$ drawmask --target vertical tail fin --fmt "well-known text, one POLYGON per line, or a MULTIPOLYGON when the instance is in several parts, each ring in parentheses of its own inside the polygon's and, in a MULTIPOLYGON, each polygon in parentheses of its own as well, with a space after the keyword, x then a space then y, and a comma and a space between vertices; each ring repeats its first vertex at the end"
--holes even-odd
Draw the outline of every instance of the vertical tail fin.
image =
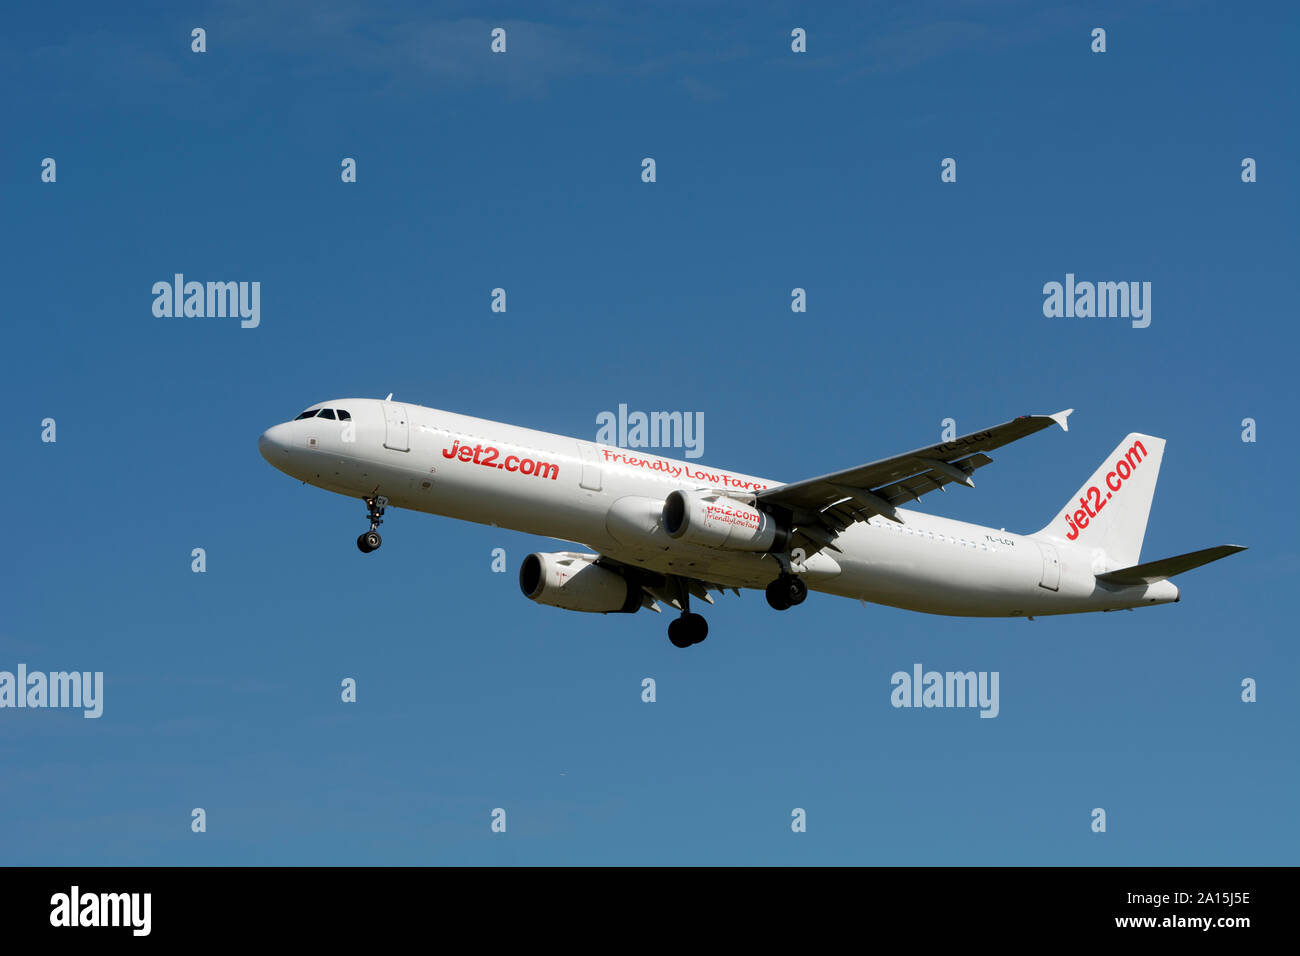
POLYGON ((1127 436, 1053 519, 1037 535, 1102 550, 1113 567, 1128 567, 1138 562, 1165 445, 1164 439, 1133 432, 1127 436))

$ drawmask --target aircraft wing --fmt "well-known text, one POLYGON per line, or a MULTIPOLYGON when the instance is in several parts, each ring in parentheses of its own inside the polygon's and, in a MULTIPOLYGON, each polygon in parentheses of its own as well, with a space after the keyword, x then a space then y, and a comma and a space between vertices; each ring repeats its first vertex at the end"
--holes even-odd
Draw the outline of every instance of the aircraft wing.
POLYGON ((973 487, 972 473, 992 461, 987 452, 1056 424, 1068 431, 1067 419, 1073 408, 1050 415, 1025 416, 945 442, 826 475, 769 488, 756 494, 756 501, 789 509, 797 532, 818 549, 824 546, 835 550, 834 537, 856 521, 864 521, 876 515, 900 522, 894 508, 953 482, 973 487))

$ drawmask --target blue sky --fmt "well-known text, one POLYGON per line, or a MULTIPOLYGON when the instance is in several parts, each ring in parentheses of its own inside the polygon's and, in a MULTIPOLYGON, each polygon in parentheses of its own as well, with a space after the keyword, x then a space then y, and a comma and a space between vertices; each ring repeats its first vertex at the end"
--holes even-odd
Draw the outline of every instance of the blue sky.
POLYGON ((0 847, 14 864, 1295 864, 1297 656, 1290 590, 1297 573, 1295 399, 1297 15, 1291 4, 1006 4, 666 4, 612 11, 601 5, 151 4, 127 13, 87 4, 16 7, 0 40, 6 352, 3 476, 9 515, 0 669, 104 671, 104 715, 0 709, 0 847), (1130 430, 1169 440, 1142 556, 1147 560, 1232 541, 1251 550, 1180 579, 1182 603, 1135 613, 976 622, 925 616, 814 594, 802 608, 774 613, 756 591, 718 601, 706 644, 681 652, 665 639, 666 616, 586 616, 533 605, 517 592, 518 561, 546 540, 420 514, 391 511, 377 555, 356 551, 364 507, 275 473, 256 452, 258 433, 323 398, 393 393, 405 401, 591 438, 601 410, 703 411, 705 463, 788 481, 930 444, 950 416, 961 431, 1074 406, 1069 434, 1053 429, 997 453, 975 489, 926 499, 924 510, 1027 533, 1038 529, 1130 430), (1001 714, 892 709, 888 677, 914 665, 1000 672, 1001 714), (151 285, 179 271, 194 279, 261 281, 261 324, 153 317, 151 285), (1065 277, 1152 282, 1152 323, 1043 317, 1042 285, 1065 277), (507 54, 488 52, 492 27, 507 28, 507 54), (808 54, 790 52, 791 28, 808 30, 808 54), (358 703, 339 702, 342 678, 357 679, 358 703), (807 289, 808 313, 790 312, 791 288, 807 289), (207 29, 207 53, 190 53, 191 28, 207 29), (1107 809, 1107 833, 1089 831, 1091 808, 1107 809), (341 158, 357 159, 358 182, 340 182, 341 158), (1258 703, 1239 701, 1244 677, 1258 680, 1258 703), (940 183, 942 158, 957 159, 957 183, 940 183), (494 807, 507 809, 507 834, 489 832, 494 807), (492 288, 507 289, 508 312, 489 311, 492 288), (1258 183, 1241 182, 1242 157, 1258 161, 1258 183), (191 808, 207 810, 207 833, 190 832, 191 808), (489 570, 494 547, 507 550, 508 574, 489 570), (1107 29, 1107 53, 1089 52, 1095 26, 1107 29), (807 810, 808 832, 791 833, 792 808, 807 810), (193 547, 207 550, 207 573, 190 572, 193 547), (57 182, 40 182, 42 158, 57 160, 57 182), (657 680, 656 703, 641 702, 641 678, 657 680), (657 183, 640 181, 645 156, 656 158, 657 183), (57 420, 57 443, 40 441, 44 418, 57 420), (1245 417, 1257 420, 1258 442, 1240 440, 1245 417))

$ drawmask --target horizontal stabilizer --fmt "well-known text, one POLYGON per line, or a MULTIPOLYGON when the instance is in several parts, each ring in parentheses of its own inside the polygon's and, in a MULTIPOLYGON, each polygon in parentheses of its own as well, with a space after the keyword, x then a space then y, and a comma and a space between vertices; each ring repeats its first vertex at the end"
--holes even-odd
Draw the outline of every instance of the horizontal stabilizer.
POLYGON ((1098 581, 1121 586, 1151 584, 1247 549, 1241 546, 1223 545, 1096 575, 1098 581))

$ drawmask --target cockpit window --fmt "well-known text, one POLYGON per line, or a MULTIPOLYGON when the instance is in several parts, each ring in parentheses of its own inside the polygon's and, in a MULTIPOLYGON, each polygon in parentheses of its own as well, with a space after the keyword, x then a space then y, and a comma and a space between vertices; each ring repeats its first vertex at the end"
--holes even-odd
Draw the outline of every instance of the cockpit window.
POLYGON ((342 409, 337 410, 338 419, 344 421, 350 421, 351 417, 349 412, 342 409))
POLYGON ((315 417, 320 409, 310 409, 303 412, 295 418, 295 421, 315 417))
POLYGON ((319 417, 331 420, 335 420, 335 415, 334 410, 326 408, 321 410, 319 413, 319 417))

